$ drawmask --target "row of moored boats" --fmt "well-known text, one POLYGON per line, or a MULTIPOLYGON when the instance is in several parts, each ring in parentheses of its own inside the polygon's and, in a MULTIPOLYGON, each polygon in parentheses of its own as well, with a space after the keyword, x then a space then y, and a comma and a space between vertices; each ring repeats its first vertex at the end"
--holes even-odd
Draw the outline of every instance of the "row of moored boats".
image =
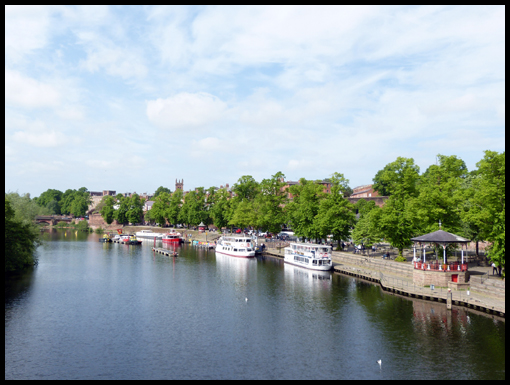
MULTIPOLYGON (((326 271, 332 269, 332 246, 307 243, 291 242, 288 247, 284 247, 284 262, 294 265, 314 270, 326 271)), ((218 241, 215 248, 216 253, 239 258, 251 258, 256 256, 256 246, 252 238, 245 236, 221 236, 218 241)), ((177 245, 185 241, 179 232, 162 233, 156 233, 149 230, 142 230, 135 235, 119 233, 112 238, 106 233, 101 240, 103 242, 116 242, 133 245, 142 244, 138 238, 150 240, 160 240, 165 244, 172 244, 177 245)))
POLYGON ((165 233, 155 233, 149 230, 142 230, 136 233, 135 235, 131 234, 124 234, 120 231, 118 234, 112 237, 110 234, 105 233, 101 239, 100 237, 100 242, 114 242, 133 245, 138 245, 142 243, 141 239, 145 239, 152 240, 154 239, 159 240, 166 244, 179 244, 183 242, 183 239, 180 233, 175 232, 165 233))
MULTIPOLYGON (((284 262, 294 265, 314 270, 326 271, 332 269, 332 247, 327 245, 314 244, 308 243, 291 242, 288 247, 285 247, 284 262)), ((256 252, 253 239, 249 237, 237 236, 222 236, 218 241, 215 250, 217 253, 240 258, 251 258, 255 256, 256 252)))

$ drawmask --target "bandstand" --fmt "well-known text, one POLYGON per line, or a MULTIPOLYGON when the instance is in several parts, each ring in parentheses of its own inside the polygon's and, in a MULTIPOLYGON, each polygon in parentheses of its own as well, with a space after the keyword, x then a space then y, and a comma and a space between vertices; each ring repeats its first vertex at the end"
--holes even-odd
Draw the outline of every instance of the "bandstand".
POLYGON ((420 286, 434 285, 440 287, 447 287, 455 290, 468 288, 469 275, 467 263, 464 263, 463 245, 466 245, 471 241, 462 237, 442 230, 439 230, 434 232, 410 239, 414 242, 414 255, 413 262, 414 266, 413 275, 413 283, 420 286), (438 244, 443 246, 443 264, 438 261, 426 261, 425 254, 425 244, 438 244), (446 248, 450 244, 461 244, 461 262, 446 262, 446 248), (423 260, 416 256, 416 244, 423 248, 423 260))

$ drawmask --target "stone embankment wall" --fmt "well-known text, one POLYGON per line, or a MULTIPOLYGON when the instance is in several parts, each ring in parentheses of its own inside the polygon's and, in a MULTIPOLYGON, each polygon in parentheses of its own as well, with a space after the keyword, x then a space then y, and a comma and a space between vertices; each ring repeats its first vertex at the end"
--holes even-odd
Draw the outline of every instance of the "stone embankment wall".
POLYGON ((95 229, 99 227, 106 229, 107 228, 119 228, 119 224, 115 219, 110 226, 104 220, 101 215, 102 214, 91 214, 90 213, 88 222, 90 227, 94 229, 95 229))
POLYGON ((381 272, 406 278, 413 279, 413 264, 411 263, 396 262, 391 260, 387 261, 379 259, 351 254, 352 253, 338 252, 333 252, 333 261, 339 263, 352 266, 355 266, 361 269, 365 269, 371 271, 381 271, 381 272))
POLYGON ((470 279, 470 291, 478 293, 487 296, 491 296, 503 299, 505 299, 505 281, 500 279, 488 279, 488 276, 473 275, 470 279))

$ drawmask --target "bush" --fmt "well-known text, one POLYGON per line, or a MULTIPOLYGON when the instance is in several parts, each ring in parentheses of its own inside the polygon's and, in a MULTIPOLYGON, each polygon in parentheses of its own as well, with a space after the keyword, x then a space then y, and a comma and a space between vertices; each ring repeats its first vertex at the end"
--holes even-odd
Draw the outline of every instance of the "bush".
POLYGON ((88 232, 90 229, 88 223, 88 221, 85 220, 79 221, 75 228, 80 231, 84 231, 88 232))
POLYGON ((98 227, 95 231, 95 233, 100 234, 104 233, 105 230, 101 227, 98 227))
POLYGON ((406 262, 407 260, 406 258, 402 256, 399 256, 394 259, 394 260, 398 262, 406 262))

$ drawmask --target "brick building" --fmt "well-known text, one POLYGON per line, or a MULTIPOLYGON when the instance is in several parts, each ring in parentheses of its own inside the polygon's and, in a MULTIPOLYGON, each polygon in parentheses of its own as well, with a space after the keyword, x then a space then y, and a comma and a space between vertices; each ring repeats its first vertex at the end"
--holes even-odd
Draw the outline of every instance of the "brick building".
MULTIPOLYGON (((327 181, 317 181, 319 182, 315 182, 324 186, 324 192, 329 193, 327 194, 331 193, 331 183, 327 181)), ((286 183, 284 187, 283 185, 282 191, 284 191, 294 185, 300 184, 299 183, 299 181, 288 181, 284 182, 286 183)), ((291 201, 293 199, 293 195, 289 192, 288 193, 288 197, 291 201)))
POLYGON ((365 185, 359 186, 353 189, 353 192, 350 197, 353 198, 359 198, 374 197, 378 197, 379 195, 377 191, 373 189, 373 185, 371 184, 367 184, 369 185, 365 185))

